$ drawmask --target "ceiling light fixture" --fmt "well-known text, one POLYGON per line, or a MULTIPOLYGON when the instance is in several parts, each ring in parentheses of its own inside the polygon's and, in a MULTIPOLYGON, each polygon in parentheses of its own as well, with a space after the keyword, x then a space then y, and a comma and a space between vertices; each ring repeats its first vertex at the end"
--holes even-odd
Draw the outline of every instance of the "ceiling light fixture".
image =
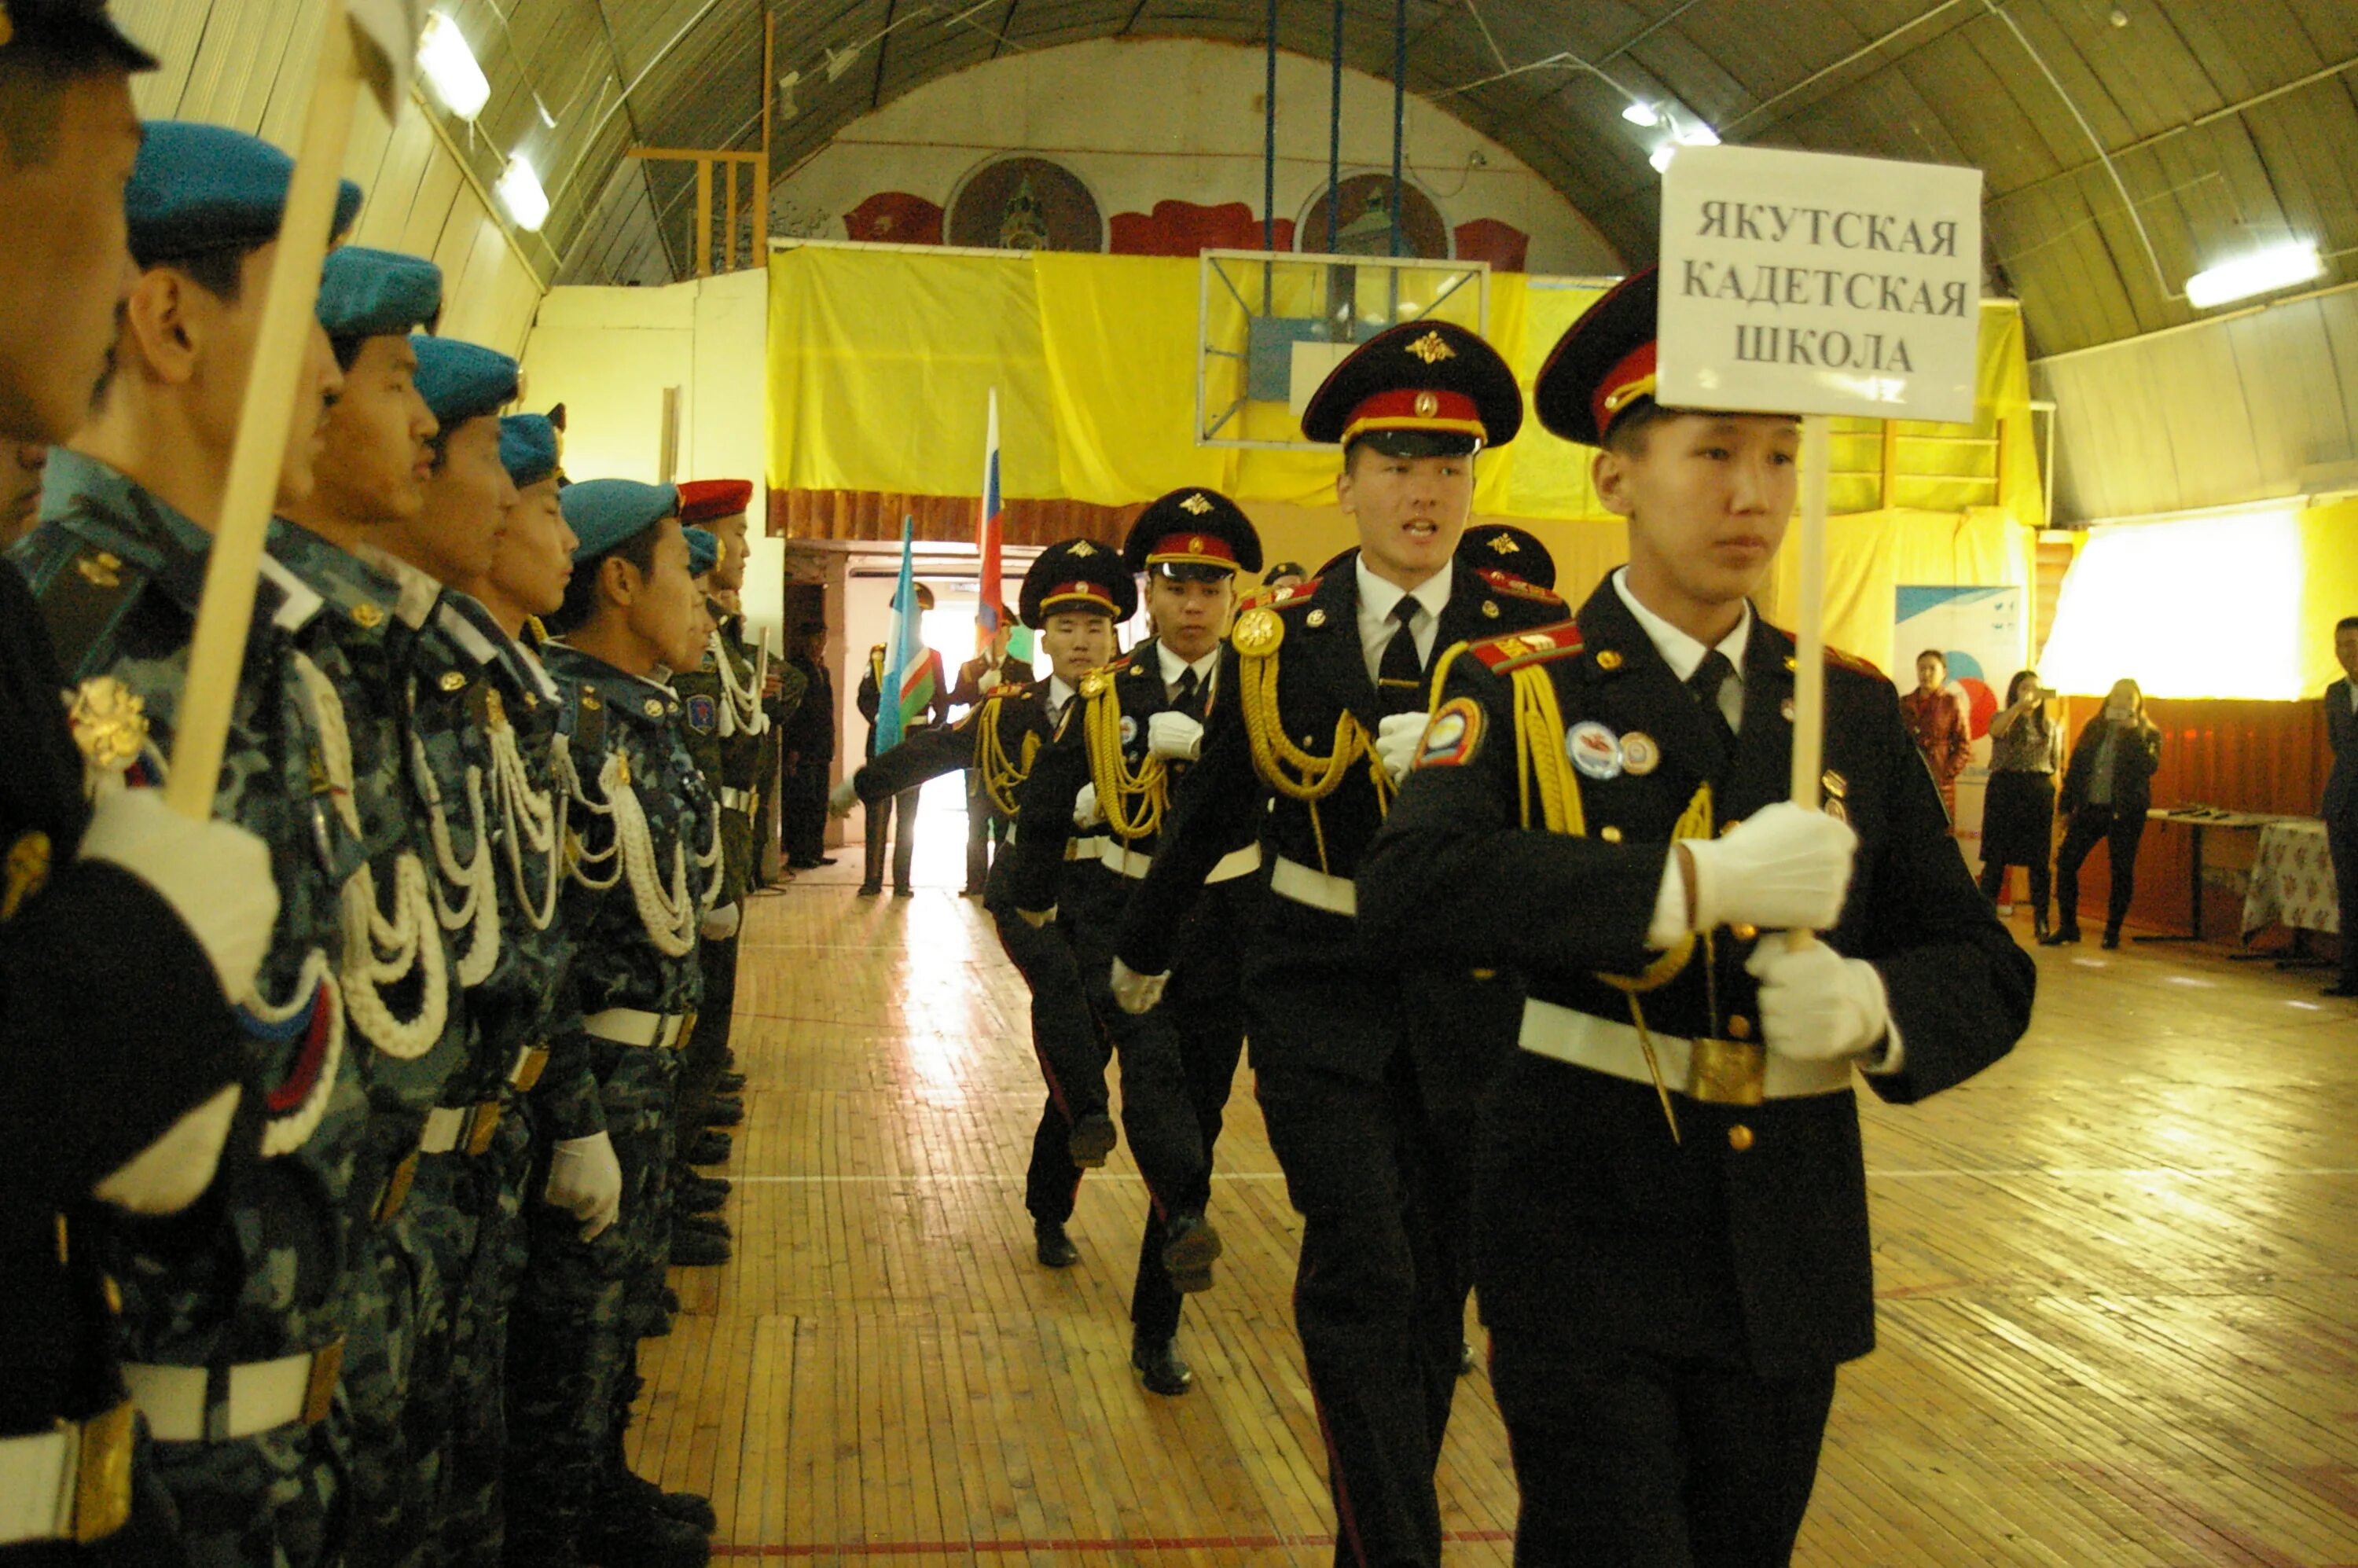
POLYGON ((776 111, 778 118, 791 121, 798 113, 793 92, 801 79, 800 70, 791 70, 780 78, 776 85, 776 111))
POLYGON ((2260 294, 2273 292, 2320 276, 2325 268, 2316 243, 2304 241, 2276 245, 2198 273, 2187 280, 2184 291, 2189 303, 2201 310, 2260 294))
POLYGON ((527 232, 539 232, 549 214, 549 200, 529 159, 520 153, 511 157, 493 190, 518 227, 527 232))
POLYGON ((450 114, 471 124, 487 103, 492 89, 458 25, 447 15, 438 11, 428 16, 421 33, 417 54, 417 67, 435 100, 450 114))
POLYGON ((1660 124, 1660 114, 1655 106, 1643 101, 1632 100, 1622 112, 1622 116, 1626 121, 1642 127, 1651 127, 1660 124))

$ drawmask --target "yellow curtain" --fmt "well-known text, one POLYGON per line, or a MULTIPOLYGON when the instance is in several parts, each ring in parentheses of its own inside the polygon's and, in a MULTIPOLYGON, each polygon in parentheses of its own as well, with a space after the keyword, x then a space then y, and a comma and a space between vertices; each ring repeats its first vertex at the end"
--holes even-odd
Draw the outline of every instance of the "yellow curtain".
POLYGON ((2331 506, 2305 510, 2299 518, 2303 578, 2299 606, 2300 682, 2303 693, 2313 695, 2343 674, 2334 655, 2334 624, 2341 619, 2358 614, 2358 501, 2346 501, 2331 506))
MULTIPOLYGON (((987 395, 996 388, 1001 413, 1003 492, 1009 497, 1129 506, 1185 484, 1213 485, 1238 498, 1305 506, 1332 504, 1334 454, 1196 446, 1199 320, 1207 303, 1197 260, 1045 253, 1005 257, 922 252, 798 246, 773 255, 769 340, 771 483, 783 489, 973 495, 979 489, 987 395)), ((1983 445, 1903 441, 1899 504, 1954 514, 1995 504, 2028 524, 2039 514, 2019 311, 2002 307, 1983 311, 1982 415, 1974 427, 1902 426, 1902 433, 1981 438, 1983 445), (2003 429, 2006 475, 1993 486, 1989 440, 2003 429)), ((1520 439, 1477 461, 1476 514, 1520 519, 1603 520, 1588 478, 1590 452, 1550 436, 1528 417, 1520 439)), ((1526 392, 1558 338, 1602 291, 1594 285, 1500 273, 1490 277, 1487 335, 1507 355, 1526 392)), ((1861 513, 1883 506, 1880 426, 1844 423, 1834 439, 1833 510, 1861 513)), ((1294 421, 1282 404, 1251 403, 1231 428, 1250 438, 1293 439, 1294 421)), ((1236 362, 1214 360, 1205 374, 1204 401, 1216 414, 1235 399, 1241 372, 1236 362)), ((1216 321, 1237 325, 1244 308, 1217 284, 1208 301, 1216 321)), ((1284 289, 1305 288, 1299 268, 1279 274, 1284 289)))
MULTIPOLYGON (((2032 580, 2034 537, 1998 508, 1975 508, 1961 513, 1907 511, 1870 513, 1831 517, 1828 525, 1825 637, 1829 645, 1868 660, 1887 672, 1894 669, 1897 590, 1901 585, 2028 587, 2032 580)), ((1759 597, 1763 612, 1779 624, 1791 627, 1799 602, 1798 552, 1790 534, 1759 597)))

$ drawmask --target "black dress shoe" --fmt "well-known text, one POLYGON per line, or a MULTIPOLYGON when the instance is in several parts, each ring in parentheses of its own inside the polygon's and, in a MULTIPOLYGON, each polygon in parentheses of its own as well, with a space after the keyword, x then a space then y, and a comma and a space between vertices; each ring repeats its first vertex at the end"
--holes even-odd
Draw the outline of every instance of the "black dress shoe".
POLYGON ((896 886, 893 891, 893 898, 909 898, 914 896, 914 888, 906 886, 896 886))
POLYGON ((745 1074, 734 1071, 724 1071, 716 1078, 713 1087, 715 1096, 730 1097, 741 1095, 749 1084, 745 1074))
POLYGON ((883 891, 881 883, 863 883, 858 888, 858 897, 870 897, 880 896, 883 891))
POLYGON ((1148 1391, 1168 1397, 1184 1395, 1192 1386, 1193 1371, 1175 1351, 1175 1340, 1166 1339, 1158 1343, 1134 1342, 1131 1363, 1148 1391))
POLYGON ((2101 940, 2101 946, 2107 950, 2115 950, 2120 946, 2120 935, 2117 928, 2110 928, 2104 932, 2101 940))
POLYGON ((731 1232, 728 1222, 718 1214, 676 1215, 674 1222, 674 1235, 691 1233, 717 1236, 725 1241, 731 1239, 731 1232))
POLYGON ((676 1267, 710 1267, 728 1263, 732 1254, 731 1244, 727 1238, 706 1231, 676 1227, 670 1242, 669 1263, 676 1267))
POLYGON ((1222 1253, 1222 1242, 1216 1228, 1199 1214, 1184 1213, 1172 1217, 1166 1227, 1167 1240, 1162 1258, 1173 1288, 1183 1294, 1203 1292, 1210 1287, 1213 1264, 1222 1253))
POLYGON ((2082 938, 2081 930, 2074 925, 2067 925, 2055 930, 2050 934, 2039 939, 2041 946, 2053 946, 2078 944, 2082 938))
POLYGON ((682 1157, 689 1163, 695 1165, 709 1165, 724 1163, 730 1158, 733 1147, 732 1141, 727 1133, 708 1129, 699 1131, 685 1141, 682 1157))
POLYGON ((708 1533, 691 1524, 617 1500, 601 1509, 583 1528, 579 1538, 579 1554, 587 1563, 615 1568, 703 1568, 711 1562, 708 1533))
POLYGON ((1117 1141, 1117 1133, 1111 1119, 1104 1113, 1095 1113, 1082 1118, 1072 1125, 1068 1137, 1068 1149, 1072 1161, 1077 1168, 1088 1169, 1102 1168, 1117 1141))
POLYGON ((1068 1268, 1077 1262, 1079 1255, 1061 1223, 1038 1220, 1035 1224, 1035 1250, 1038 1260, 1043 1266, 1054 1269, 1068 1268))
POLYGON ((691 1170, 674 1173, 672 1187, 674 1201, 681 1212, 690 1215, 712 1213, 723 1206, 730 1191, 730 1184, 724 1179, 706 1177, 691 1170))
POLYGON ((744 1119, 744 1108, 741 1100, 732 1097, 719 1097, 708 1101, 700 1113, 700 1120, 706 1128, 728 1128, 739 1125, 744 1119))
POLYGON ((718 1519, 708 1498, 690 1492, 666 1492, 657 1484, 625 1469, 617 1474, 611 1467, 601 1487, 617 1503, 684 1523, 708 1534, 717 1528, 718 1519))

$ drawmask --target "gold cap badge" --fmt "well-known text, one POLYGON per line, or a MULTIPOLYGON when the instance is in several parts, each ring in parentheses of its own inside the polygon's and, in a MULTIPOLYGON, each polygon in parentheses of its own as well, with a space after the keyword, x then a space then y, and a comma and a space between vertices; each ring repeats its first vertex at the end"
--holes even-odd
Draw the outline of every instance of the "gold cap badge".
POLYGON ((1407 345, 1406 351, 1417 357, 1429 365, 1455 356, 1455 351, 1438 331, 1429 331, 1407 345))
POLYGON ((84 681, 75 692, 69 711, 70 730, 88 765, 102 772, 121 773, 137 760, 149 736, 149 722, 144 712, 144 700, 115 676, 101 676, 84 681))
POLYGON ((1199 492, 1192 493, 1180 503, 1181 509, 1196 515, 1207 514, 1213 508, 1211 503, 1199 492))
POLYGON ((1422 392, 1417 395, 1414 405, 1415 414, 1420 417, 1433 417, 1438 413, 1439 406, 1437 395, 1430 392, 1422 392))

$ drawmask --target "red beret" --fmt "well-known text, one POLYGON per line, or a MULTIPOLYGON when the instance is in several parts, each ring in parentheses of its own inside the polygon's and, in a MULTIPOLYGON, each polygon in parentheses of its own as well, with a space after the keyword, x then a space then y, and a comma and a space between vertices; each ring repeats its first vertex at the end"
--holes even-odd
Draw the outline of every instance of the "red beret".
POLYGON ((728 517, 748 512, 754 489, 751 481, 740 480, 712 480, 679 483, 680 516, 684 525, 728 517))

